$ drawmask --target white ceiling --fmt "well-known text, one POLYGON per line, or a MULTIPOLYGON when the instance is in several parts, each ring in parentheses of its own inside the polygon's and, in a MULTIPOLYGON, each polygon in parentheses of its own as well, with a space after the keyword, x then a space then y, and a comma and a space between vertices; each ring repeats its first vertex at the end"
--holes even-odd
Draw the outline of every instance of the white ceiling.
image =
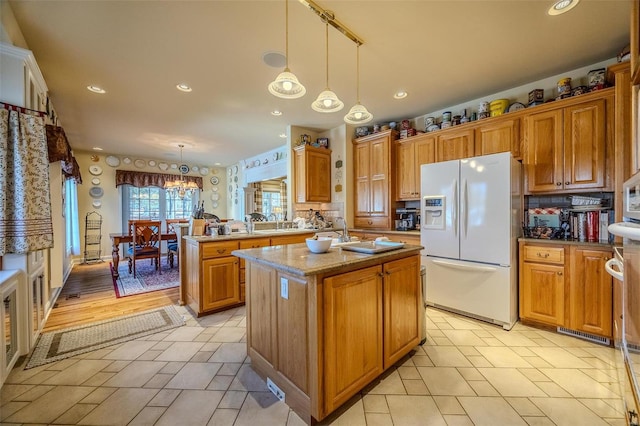
MULTIPOLYGON (((268 93, 267 86, 282 69, 269 67, 261 60, 264 52, 285 52, 284 0, 125 1, 8 0, 17 21, 46 79, 54 106, 74 150, 89 150, 98 145, 108 153, 172 160, 178 157, 177 143, 186 143, 184 161, 212 165, 216 162, 228 165, 286 143, 279 136, 289 124, 320 130, 337 127, 356 100, 355 44, 333 28, 329 28, 330 86, 346 105, 340 113, 324 114, 313 111, 309 105, 325 86, 325 32, 320 19, 296 0, 289 0, 289 66, 307 88, 307 94, 298 100, 282 100, 268 93), (109 93, 97 96, 85 89, 90 84, 103 86, 109 93), (180 93, 174 86, 182 81, 194 87, 192 93, 180 93), (280 118, 269 114, 275 108, 284 112, 280 118)), ((379 122, 410 118, 614 57, 629 41, 630 2, 626 0, 582 0, 572 11, 554 18, 546 14, 552 0, 456 1, 404 1, 318 0, 317 4, 329 10, 365 42, 360 49, 360 99, 379 122), (393 100, 393 94, 401 88, 410 94, 403 100, 393 100)))

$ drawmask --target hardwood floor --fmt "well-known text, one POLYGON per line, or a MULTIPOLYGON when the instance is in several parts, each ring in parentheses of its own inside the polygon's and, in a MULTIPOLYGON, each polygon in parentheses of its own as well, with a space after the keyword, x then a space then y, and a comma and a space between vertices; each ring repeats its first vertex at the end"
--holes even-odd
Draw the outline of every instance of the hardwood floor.
POLYGON ((44 332, 112 318, 123 315, 151 309, 172 304, 177 304, 179 299, 179 288, 175 288, 120 298, 116 298, 109 267, 109 262, 89 265, 83 264, 74 267, 53 308, 45 325, 44 332))

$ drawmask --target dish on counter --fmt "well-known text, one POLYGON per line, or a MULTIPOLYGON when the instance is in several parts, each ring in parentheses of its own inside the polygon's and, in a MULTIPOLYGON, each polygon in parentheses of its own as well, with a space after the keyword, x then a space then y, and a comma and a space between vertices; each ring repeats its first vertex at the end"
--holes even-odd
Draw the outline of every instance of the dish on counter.
POLYGON ((109 156, 107 156, 105 160, 106 164, 112 167, 116 167, 120 165, 120 160, 118 157, 111 155, 109 156))

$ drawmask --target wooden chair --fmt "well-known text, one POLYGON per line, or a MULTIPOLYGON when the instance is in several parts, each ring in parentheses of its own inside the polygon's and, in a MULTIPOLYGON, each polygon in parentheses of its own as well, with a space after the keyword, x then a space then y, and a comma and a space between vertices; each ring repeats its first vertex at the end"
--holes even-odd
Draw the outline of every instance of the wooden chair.
MULTIPOLYGON (((174 254, 177 258, 179 250, 178 251, 179 245, 177 239, 175 240, 167 240, 167 261, 172 269, 174 265, 174 254)), ((171 234, 177 234, 174 225, 178 223, 189 223, 188 219, 166 219, 166 233, 171 234)))
POLYGON ((129 234, 133 236, 133 242, 129 248, 129 273, 133 272, 133 276, 136 277, 136 260, 141 259, 155 259, 155 266, 161 275, 160 261, 161 249, 161 221, 139 221, 130 221, 129 234))

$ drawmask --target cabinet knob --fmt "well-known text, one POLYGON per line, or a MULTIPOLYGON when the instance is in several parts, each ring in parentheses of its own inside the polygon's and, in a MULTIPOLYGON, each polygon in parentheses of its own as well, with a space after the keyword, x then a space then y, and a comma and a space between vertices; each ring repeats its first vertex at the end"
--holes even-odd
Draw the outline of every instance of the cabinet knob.
POLYGON ((538 251, 537 256, 543 258, 547 258, 549 257, 549 253, 544 253, 544 254, 539 252, 538 251))
POLYGON ((556 186, 561 186, 561 182, 556 182, 556 186))
POLYGON ((566 186, 570 185, 570 183, 568 180, 566 183, 565 181, 565 185, 568 185, 566 186))
POLYGON ((221 254, 226 252, 226 249, 217 249, 218 254, 221 254))
POLYGON ((558 276, 562 276, 563 274, 563 272, 558 271, 557 274, 558 276))

